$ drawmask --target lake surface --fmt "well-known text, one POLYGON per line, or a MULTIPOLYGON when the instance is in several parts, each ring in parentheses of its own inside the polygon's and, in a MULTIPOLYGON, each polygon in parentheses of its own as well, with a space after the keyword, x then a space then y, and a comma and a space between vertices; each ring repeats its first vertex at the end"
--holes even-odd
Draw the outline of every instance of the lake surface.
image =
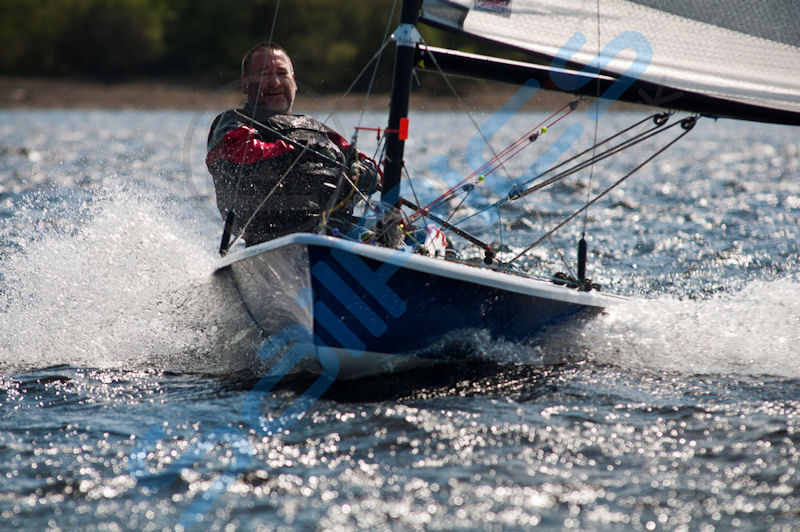
MULTIPOLYGON (((476 360, 381 378, 337 383, 286 430, 270 434, 252 426, 252 414, 273 419, 297 402, 312 381, 297 375, 265 394, 255 388, 258 378, 237 362, 236 319, 226 308, 226 295, 211 277, 222 227, 203 159, 205 137, 212 113, 108 111, 0 111, 0 529, 161 530, 187 526, 197 530, 348 529, 569 529, 592 530, 797 530, 800 516, 800 132, 793 128, 704 119, 685 137, 593 206, 586 217, 590 277, 609 291, 632 299, 598 317, 525 344, 498 344, 469 337, 476 360)), ((580 113, 554 127, 476 190, 459 213, 469 229, 512 253, 522 250, 589 198, 626 174, 675 135, 639 146, 528 198, 481 212, 512 180, 565 151, 561 159, 591 146, 595 123, 580 113)), ((413 115, 407 167, 421 202, 489 154, 468 118, 451 112, 413 115)), ((585 219, 581 216, 525 257, 519 265, 543 277, 564 269, 559 252, 572 264, 585 219)), ((498 152, 547 115, 519 113, 510 117, 482 113, 474 117, 498 152)), ((350 139, 354 124, 383 128, 384 115, 343 113, 329 123, 350 139)), ((626 127, 645 115, 608 112, 599 125, 598 140, 626 127)), ((358 142, 363 152, 375 150, 374 134, 366 132, 358 142)))

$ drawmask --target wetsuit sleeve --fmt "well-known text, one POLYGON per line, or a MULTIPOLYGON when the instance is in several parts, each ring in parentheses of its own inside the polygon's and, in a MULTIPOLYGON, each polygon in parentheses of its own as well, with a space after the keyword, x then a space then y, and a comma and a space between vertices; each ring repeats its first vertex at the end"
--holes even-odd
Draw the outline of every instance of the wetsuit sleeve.
POLYGON ((268 142, 258 139, 258 132, 254 129, 243 125, 224 133, 218 144, 209 150, 206 161, 209 165, 221 160, 237 164, 251 164, 281 155, 294 149, 293 146, 280 139, 272 142, 268 142))
MULTIPOLYGON (((329 139, 336 144, 343 153, 347 154, 351 147, 350 143, 339 134, 334 131, 330 130, 326 132, 329 139)), ((362 152, 358 150, 358 157, 359 161, 368 161, 376 173, 380 174, 379 166, 374 160, 362 152)))
POLYGON ((237 164, 252 164, 270 158, 276 157, 294 149, 293 146, 282 140, 264 141, 257 130, 247 126, 235 119, 235 115, 229 111, 219 116, 212 125, 208 140, 208 149, 206 163, 210 166, 222 161, 237 164))
POLYGON ((346 140, 346 139, 339 134, 334 131, 330 130, 326 132, 329 139, 336 144, 343 153, 346 153, 350 148, 350 144, 346 140))

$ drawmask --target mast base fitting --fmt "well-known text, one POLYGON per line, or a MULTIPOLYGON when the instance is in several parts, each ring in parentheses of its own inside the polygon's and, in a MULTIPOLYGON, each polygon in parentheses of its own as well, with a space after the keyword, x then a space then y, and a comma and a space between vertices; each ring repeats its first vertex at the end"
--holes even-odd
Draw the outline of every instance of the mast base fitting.
POLYGON ((600 291, 602 287, 598 284, 591 281, 591 279, 585 279, 582 283, 573 277, 563 272, 558 272, 552 276, 551 282, 558 285, 576 289, 583 292, 588 292, 593 290, 600 291))

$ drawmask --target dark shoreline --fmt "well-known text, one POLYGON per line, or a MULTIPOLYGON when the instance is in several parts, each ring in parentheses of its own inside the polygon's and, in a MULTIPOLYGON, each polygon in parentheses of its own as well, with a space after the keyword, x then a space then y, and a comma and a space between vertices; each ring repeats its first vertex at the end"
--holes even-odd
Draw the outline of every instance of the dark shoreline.
MULTIPOLYGON (((222 88, 211 88, 158 80, 110 82, 48 78, 0 77, 0 109, 110 109, 143 110, 219 110, 240 106, 243 102, 243 96, 233 82, 222 88)), ((361 110, 365 101, 364 94, 338 95, 317 95, 301 86, 294 109, 300 112, 337 109, 343 111, 361 110)), ((476 85, 460 96, 464 105, 471 110, 494 110, 502 106, 516 91, 516 86, 496 85, 476 85)), ((453 111, 461 109, 462 105, 456 98, 432 95, 416 91, 412 97, 412 109, 428 111, 453 111)), ((531 110, 555 110, 571 99, 570 95, 540 90, 525 108, 531 110)), ((366 110, 388 110, 388 94, 375 94, 367 100, 366 110)))

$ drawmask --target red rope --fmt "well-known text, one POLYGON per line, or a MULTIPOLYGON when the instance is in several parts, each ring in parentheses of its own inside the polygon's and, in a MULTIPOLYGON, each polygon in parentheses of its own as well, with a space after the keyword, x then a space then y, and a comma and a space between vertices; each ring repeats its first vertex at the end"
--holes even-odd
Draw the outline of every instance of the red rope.
POLYGON ((526 147, 533 143, 546 130, 556 124, 576 109, 576 102, 570 102, 550 115, 528 131, 503 150, 438 197, 426 206, 411 214, 410 218, 412 222, 456 195, 467 182, 473 181, 472 185, 477 184, 522 151, 526 147))

